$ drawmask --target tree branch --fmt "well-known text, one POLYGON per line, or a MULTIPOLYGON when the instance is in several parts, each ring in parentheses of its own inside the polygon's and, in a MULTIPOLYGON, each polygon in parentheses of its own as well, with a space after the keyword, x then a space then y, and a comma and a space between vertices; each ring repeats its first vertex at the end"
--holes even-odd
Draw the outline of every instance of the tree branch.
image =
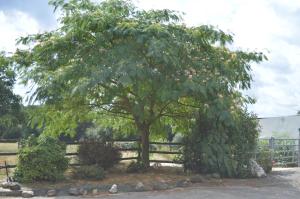
POLYGON ((200 110, 201 107, 191 105, 182 103, 180 102, 176 102, 180 105, 194 108, 199 108, 200 110))

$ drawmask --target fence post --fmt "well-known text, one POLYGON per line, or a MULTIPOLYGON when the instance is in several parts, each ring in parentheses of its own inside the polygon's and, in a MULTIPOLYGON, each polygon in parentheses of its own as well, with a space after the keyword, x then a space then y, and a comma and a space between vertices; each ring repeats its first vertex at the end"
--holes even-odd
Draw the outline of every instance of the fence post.
POLYGON ((4 160, 5 169, 7 178, 6 181, 9 182, 10 182, 9 174, 7 162, 5 161, 4 160))
POLYGON ((275 160, 274 159, 274 154, 275 142, 275 138, 273 137, 272 136, 269 140, 269 146, 271 153, 271 161, 275 160))
POLYGON ((297 155, 298 162, 297 160, 298 164, 298 167, 300 167, 300 128, 297 130, 299 130, 298 141, 298 157, 297 155))

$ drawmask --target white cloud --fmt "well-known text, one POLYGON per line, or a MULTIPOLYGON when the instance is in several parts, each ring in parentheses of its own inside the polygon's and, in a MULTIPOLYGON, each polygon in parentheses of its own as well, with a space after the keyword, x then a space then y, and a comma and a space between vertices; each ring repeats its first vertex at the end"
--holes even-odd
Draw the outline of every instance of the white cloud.
MULTIPOLYGON (((25 35, 36 33, 40 31, 40 27, 36 20, 27 14, 23 12, 17 11, 16 10, 9 12, 5 12, 0 10, 0 28, 1 26, 0 33, 0 51, 10 52, 14 52, 16 49, 15 45, 18 38, 22 36, 27 36, 25 35)), ((14 92, 22 96, 26 96, 26 92, 28 91, 28 88, 24 87, 23 85, 17 84, 14 89, 14 92)))
POLYGON ((16 39, 20 37, 21 36, 26 36, 26 35, 31 33, 35 33, 39 31, 39 26, 36 20, 25 13, 19 11, 5 12, 0 10, 0 25, 1 29, 0 34, 0 49, 3 50, 11 52, 15 50, 15 47, 16 39))

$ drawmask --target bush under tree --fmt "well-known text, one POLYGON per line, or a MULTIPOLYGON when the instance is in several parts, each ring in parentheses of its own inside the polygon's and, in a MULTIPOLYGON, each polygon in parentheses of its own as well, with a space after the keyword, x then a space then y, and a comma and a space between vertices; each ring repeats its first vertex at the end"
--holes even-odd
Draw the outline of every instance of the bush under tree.
POLYGON ((81 141, 79 146, 78 153, 79 162, 84 165, 95 165, 102 168, 106 169, 110 168, 119 162, 121 157, 121 153, 119 152, 118 148, 115 147, 112 138, 112 130, 110 129, 103 129, 98 127, 96 128, 92 128, 87 131, 87 135, 85 135, 84 139, 81 141))
POLYGON ((186 170, 190 170, 194 172, 205 173, 218 173, 222 176, 229 177, 240 177, 242 178, 251 176, 249 160, 253 157, 255 150, 258 134, 258 123, 256 117, 239 108, 238 110, 230 112, 225 110, 221 111, 217 114, 208 111, 201 112, 197 115, 195 125, 192 131, 184 138, 185 146, 183 156, 184 166, 186 170))
POLYGON ((273 165, 272 158, 272 154, 271 150, 267 147, 263 147, 261 148, 257 151, 256 158, 257 163, 263 168, 266 173, 270 173, 272 170, 273 165))
POLYGON ((55 138, 47 136, 42 135, 37 138, 32 136, 22 142, 22 146, 19 150, 18 161, 16 169, 14 173, 14 177, 17 181, 22 182, 50 181, 55 181, 60 180, 64 178, 64 173, 68 167, 69 160, 65 157, 66 153, 66 145, 55 138))

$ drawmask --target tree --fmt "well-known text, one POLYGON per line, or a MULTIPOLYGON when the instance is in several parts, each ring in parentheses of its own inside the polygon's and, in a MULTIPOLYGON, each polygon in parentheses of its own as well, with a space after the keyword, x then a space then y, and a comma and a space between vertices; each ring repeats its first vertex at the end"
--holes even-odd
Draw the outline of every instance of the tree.
POLYGON ((18 133, 15 128, 12 131, 12 127, 17 125, 22 119, 22 115, 20 113, 21 108, 20 101, 21 103, 21 98, 13 93, 13 86, 15 82, 15 73, 10 67, 11 60, 4 55, 4 53, 0 53, 0 137, 1 137, 5 134, 9 137, 8 132, 18 133))
MULTIPOLYGON (((142 160, 145 165, 149 165, 149 136, 157 131, 157 129, 168 124, 179 125, 193 114, 196 109, 200 108, 211 93, 216 93, 221 90, 229 95, 232 93, 241 98, 237 89, 246 89, 250 87, 251 76, 249 72, 251 61, 260 62, 263 58, 263 54, 255 52, 232 51, 226 46, 234 41, 232 36, 211 26, 189 27, 183 24, 181 16, 177 12, 165 9, 145 11, 137 9, 134 5, 127 1, 117 0, 107 0, 98 4, 87 0, 71 0, 67 2, 60 0, 51 0, 50 4, 61 11, 60 26, 57 30, 28 36, 20 39, 20 43, 32 46, 26 50, 17 50, 14 57, 19 69, 22 70, 24 83, 31 81, 35 83, 37 88, 31 99, 45 104, 45 112, 53 121, 57 118, 70 118, 48 124, 53 131, 60 131, 56 128, 70 124, 70 120, 78 119, 91 114, 95 117, 104 114, 114 119, 119 118, 135 126, 142 143, 142 160)), ((188 128, 185 122, 184 127, 188 128)))

